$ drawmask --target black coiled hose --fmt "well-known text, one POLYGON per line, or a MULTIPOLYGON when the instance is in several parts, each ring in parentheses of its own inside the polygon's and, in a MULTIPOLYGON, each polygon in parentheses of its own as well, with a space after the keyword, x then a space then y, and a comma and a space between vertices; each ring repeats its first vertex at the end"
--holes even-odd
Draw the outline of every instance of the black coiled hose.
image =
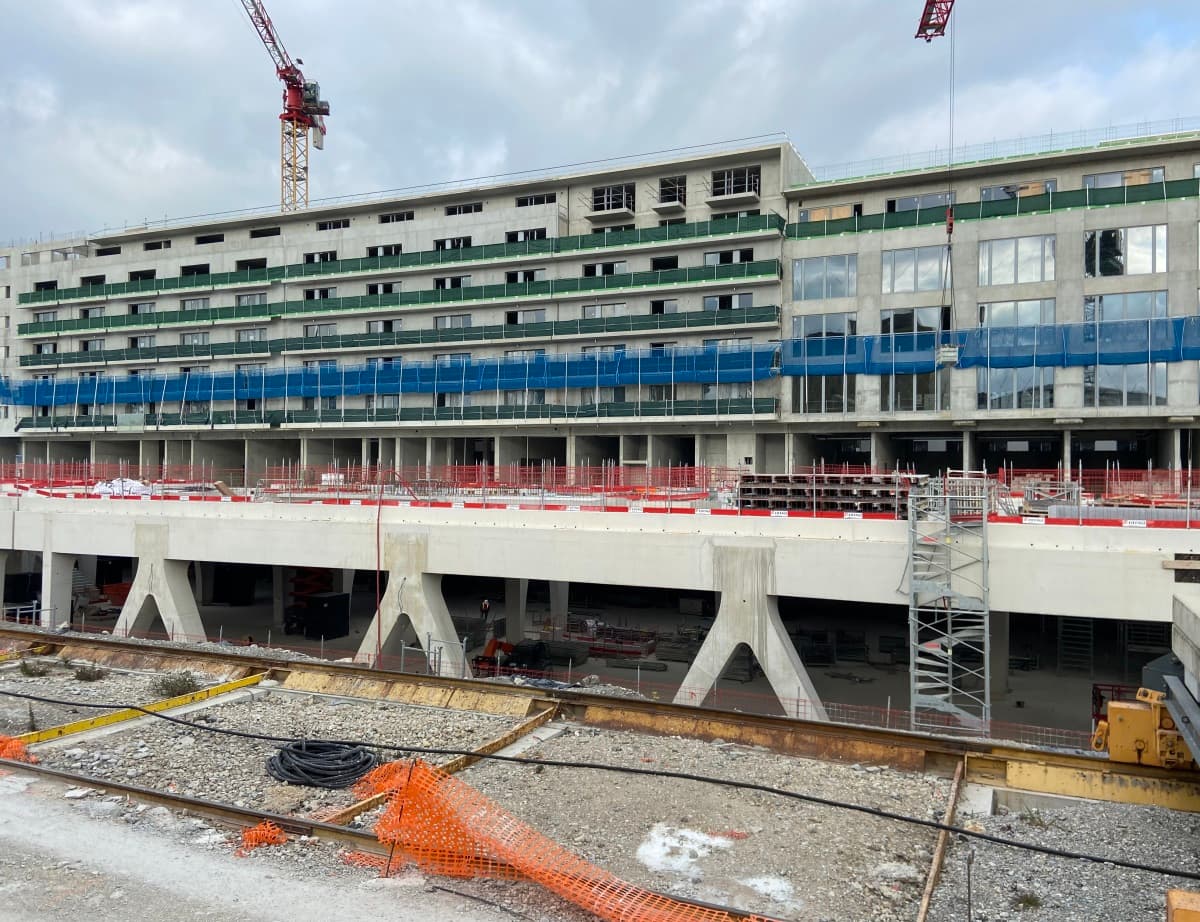
POLYGON ((286 743, 266 761, 269 775, 280 781, 291 784, 334 789, 348 787, 377 765, 378 759, 374 753, 361 746, 338 742, 318 740, 300 740, 286 743))

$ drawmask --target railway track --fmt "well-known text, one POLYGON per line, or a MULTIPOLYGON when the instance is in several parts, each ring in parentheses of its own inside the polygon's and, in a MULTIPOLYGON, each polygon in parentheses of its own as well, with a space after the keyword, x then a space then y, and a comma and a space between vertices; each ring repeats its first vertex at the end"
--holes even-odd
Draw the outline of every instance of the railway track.
POLYGON ((961 763, 963 781, 1039 793, 1072 796, 1200 812, 1200 772, 1184 772, 1113 762, 1098 754, 1039 749, 990 741, 718 710, 639 699, 617 698, 573 690, 547 690, 476 680, 380 671, 362 665, 274 657, 197 647, 176 647, 129 639, 58 634, 23 628, 2 628, 0 640, 42 648, 40 655, 85 658, 119 668, 180 669, 194 663, 268 674, 286 689, 372 698, 528 717, 552 708, 555 717, 594 727, 725 741, 762 747, 788 755, 844 762, 875 764, 951 777, 961 763))

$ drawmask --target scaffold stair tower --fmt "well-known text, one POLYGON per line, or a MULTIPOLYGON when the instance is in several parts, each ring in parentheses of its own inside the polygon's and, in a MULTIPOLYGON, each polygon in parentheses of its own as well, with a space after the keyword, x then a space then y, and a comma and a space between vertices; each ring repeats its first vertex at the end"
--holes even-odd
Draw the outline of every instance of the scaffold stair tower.
POLYGON ((991 715, 987 517, 996 507, 996 484, 981 472, 953 472, 926 480, 909 495, 909 601, 911 713, 915 729, 985 732, 991 715))

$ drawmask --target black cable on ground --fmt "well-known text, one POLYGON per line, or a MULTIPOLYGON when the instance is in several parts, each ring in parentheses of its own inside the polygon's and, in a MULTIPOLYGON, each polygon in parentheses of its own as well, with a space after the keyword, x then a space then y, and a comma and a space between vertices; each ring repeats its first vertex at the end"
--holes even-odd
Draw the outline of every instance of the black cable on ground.
POLYGON ((267 761, 267 772, 279 781, 291 784, 334 789, 345 788, 357 781, 378 764, 378 758, 362 746, 339 742, 320 740, 299 740, 285 743, 267 761))
MULTIPOLYGON (((1200 873, 1048 847, 880 809, 782 789, 756 783, 657 769, 637 768, 600 763, 578 762, 476 753, 470 750, 418 747, 356 741, 331 741, 351 746, 366 746, 376 750, 424 755, 470 756, 482 760, 560 768, 594 770, 696 782, 764 793, 792 800, 849 811, 953 834, 1040 854, 1095 863, 1183 879, 1200 881, 1200 873)), ((0 690, 0 695, 43 703, 108 710, 132 710, 195 730, 202 730, 241 738, 281 744, 295 742, 292 738, 276 737, 197 723, 150 710, 138 705, 85 703, 77 700, 63 700, 4 690, 0 690)))

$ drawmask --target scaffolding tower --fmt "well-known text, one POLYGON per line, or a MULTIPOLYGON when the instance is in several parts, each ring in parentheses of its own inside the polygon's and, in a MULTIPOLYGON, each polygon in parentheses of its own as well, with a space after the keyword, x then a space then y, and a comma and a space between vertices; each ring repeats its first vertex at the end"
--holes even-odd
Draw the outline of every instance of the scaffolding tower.
POLYGON ((987 518, 997 503, 997 485, 982 472, 952 472, 926 480, 909 494, 910 577, 909 582, 910 694, 913 729, 986 733, 991 714, 987 518))

